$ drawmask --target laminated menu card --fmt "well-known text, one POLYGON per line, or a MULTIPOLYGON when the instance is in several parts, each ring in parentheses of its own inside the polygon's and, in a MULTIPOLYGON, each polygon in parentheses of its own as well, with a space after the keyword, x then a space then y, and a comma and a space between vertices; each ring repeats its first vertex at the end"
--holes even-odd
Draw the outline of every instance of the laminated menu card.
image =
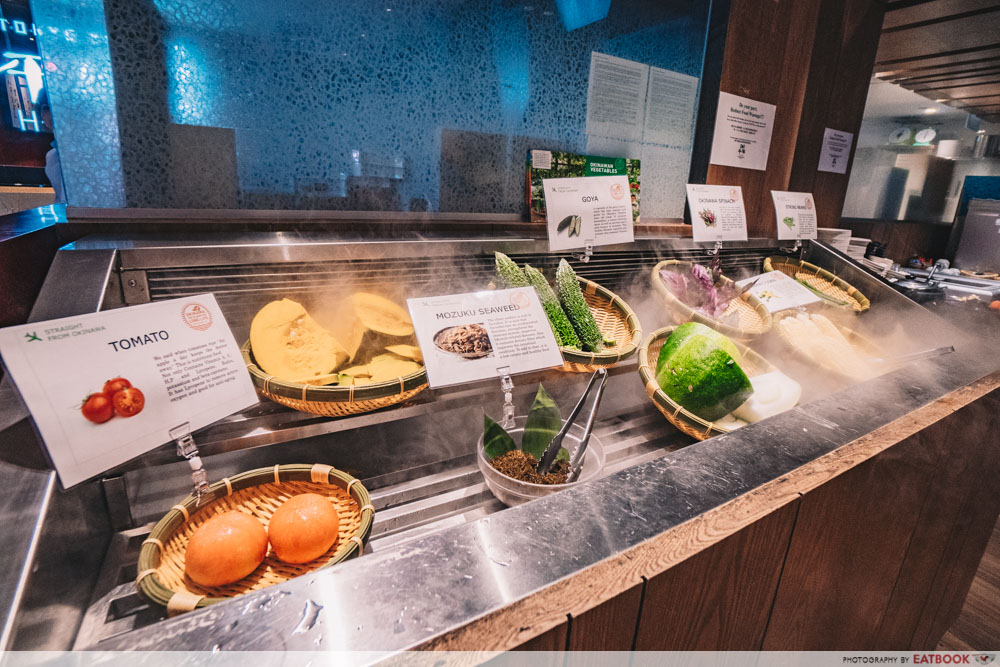
POLYGON ((64 487, 75 485, 154 448, 254 404, 258 400, 237 343, 212 293, 187 297, 0 329, 0 355, 29 410, 64 487))
POLYGON ((412 298, 407 301, 431 387, 447 386, 562 365, 562 358, 550 325, 534 288, 524 287, 444 296, 412 298))

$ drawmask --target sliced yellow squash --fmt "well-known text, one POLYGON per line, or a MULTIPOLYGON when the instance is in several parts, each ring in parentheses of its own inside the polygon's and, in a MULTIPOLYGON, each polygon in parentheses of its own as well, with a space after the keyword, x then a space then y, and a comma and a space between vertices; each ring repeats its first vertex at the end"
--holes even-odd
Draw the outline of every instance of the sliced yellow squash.
POLYGON ((317 323, 306 311, 302 305, 288 298, 266 304, 255 316, 251 324, 250 333, 251 349, 258 365, 267 373, 286 381, 308 382, 312 378, 327 375, 346 362, 349 355, 332 334, 317 323))
POLYGON ((356 314, 366 328, 375 332, 392 336, 408 336, 414 333, 412 322, 406 310, 388 299, 375 294, 363 292, 357 292, 350 297, 356 314))
POLYGON ((406 359, 422 363, 423 361, 422 353, 419 347, 413 345, 401 344, 386 346, 386 350, 406 359))

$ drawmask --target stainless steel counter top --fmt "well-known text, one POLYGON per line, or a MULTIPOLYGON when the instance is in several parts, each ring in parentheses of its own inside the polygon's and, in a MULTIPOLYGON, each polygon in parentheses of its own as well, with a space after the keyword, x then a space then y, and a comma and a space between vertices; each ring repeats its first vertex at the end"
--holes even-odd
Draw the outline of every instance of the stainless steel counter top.
MULTIPOLYGON (((764 422, 665 454, 574 489, 522 506, 473 519, 263 591, 105 639, 89 647, 104 649, 319 649, 396 651, 416 646, 582 571, 784 475, 986 375, 1000 364, 976 336, 967 337, 855 266, 837 264, 839 275, 863 288, 875 306, 864 318, 876 332, 887 335, 902 325, 919 331, 932 347, 943 337, 959 349, 952 356, 924 361, 818 399, 764 422)), ((460 409, 482 404, 487 389, 469 386, 435 403, 421 400, 399 409, 345 420, 323 420, 297 415, 288 418, 287 434, 257 434, 258 415, 240 415, 213 428, 217 437, 207 443, 223 459, 246 447, 266 446, 296 437, 323 438, 322 446, 351 447, 352 427, 387 440, 421 418, 442 423, 415 436, 435 441, 452 420, 468 423, 460 409)), ((192 267, 220 264, 220 247, 189 240, 127 242, 91 239, 79 243, 79 260, 54 263, 54 270, 68 273, 52 283, 53 291, 79 271, 78 264, 94 261, 93 273, 99 277, 87 285, 88 309, 95 298, 98 309, 117 269, 175 271, 179 257, 192 267)), ((229 240, 254 250, 244 260, 283 262, 406 255, 406 242, 396 241, 371 249, 315 239, 286 245, 270 239, 229 240)), ((639 240, 629 252, 603 249, 586 270, 620 276, 662 256, 704 256, 704 250, 688 240, 639 240)), ((146 487, 149 516, 168 507, 177 490, 161 482, 169 466, 155 454, 131 471, 146 487)), ((544 252, 541 242, 521 239, 460 241, 470 252, 483 253, 508 244, 522 254, 544 252)), ((761 245, 745 250, 741 246, 728 259, 732 266, 760 266, 761 245)), ((615 370, 618 385, 644 399, 630 362, 615 370)), ((648 450, 667 446, 679 433, 649 432, 648 450)), ((839 259, 837 253, 817 244, 808 259, 821 264, 839 259)), ((265 448, 244 452, 240 461, 228 460, 231 466, 279 453, 265 448)), ((635 305, 648 334, 657 324, 641 307, 663 310, 653 302, 635 305)), ((463 442, 440 443, 443 454, 462 455, 463 442)), ((39 311, 82 306, 52 298, 39 311)), ((533 380, 525 377, 517 385, 525 392, 533 380)), ((431 256, 445 246, 425 245, 431 256)), ((562 374, 563 382, 573 385, 573 376, 562 374)), ((289 452, 302 443, 287 442, 289 452)))
POLYGON ((148 627, 142 633, 106 640, 93 648, 111 649, 302 650, 322 648, 392 652, 409 648, 491 612, 674 527, 867 434, 950 391, 967 385, 986 375, 982 357, 969 348, 946 358, 923 361, 731 434, 716 437, 577 488, 407 543, 395 550, 376 554, 148 627))

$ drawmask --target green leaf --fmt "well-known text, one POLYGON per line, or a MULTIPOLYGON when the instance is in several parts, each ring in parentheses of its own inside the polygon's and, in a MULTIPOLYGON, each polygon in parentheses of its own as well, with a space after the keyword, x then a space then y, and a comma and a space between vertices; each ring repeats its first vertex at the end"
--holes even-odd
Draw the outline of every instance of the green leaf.
POLYGON ((563 447, 559 449, 556 457, 556 461, 564 460, 569 462, 570 458, 570 452, 565 448, 563 447))
POLYGON ((511 437, 504 428, 484 414, 484 449, 489 458, 492 459, 502 455, 509 451, 516 449, 516 445, 511 437))
POLYGON ((844 307, 852 305, 848 302, 837 299, 823 292, 811 285, 802 278, 797 278, 796 280, 822 299, 833 304, 844 307))
POLYGON ((558 406, 540 384, 527 418, 521 445, 521 450, 532 455, 539 460, 548 445, 562 427, 561 415, 558 406))

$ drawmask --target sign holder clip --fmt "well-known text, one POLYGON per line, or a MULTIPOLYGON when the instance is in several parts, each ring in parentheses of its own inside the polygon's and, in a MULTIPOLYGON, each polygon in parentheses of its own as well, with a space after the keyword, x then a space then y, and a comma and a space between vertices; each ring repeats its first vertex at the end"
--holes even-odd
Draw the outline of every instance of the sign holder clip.
POLYGON ((192 480, 197 504, 202 496, 208 489, 207 475, 200 457, 198 448, 190 432, 189 422, 186 422, 170 430, 170 436, 175 442, 178 456, 187 460, 192 471, 192 480))
POLYGON ((510 368, 508 365, 497 369, 497 372, 500 377, 501 390, 504 394, 503 417, 500 426, 506 429, 514 427, 515 423, 514 419, 515 407, 512 400, 512 393, 514 384, 509 372, 510 368))
POLYGON ((586 240, 583 253, 574 255, 575 258, 584 263, 588 263, 593 255, 593 240, 586 240))

